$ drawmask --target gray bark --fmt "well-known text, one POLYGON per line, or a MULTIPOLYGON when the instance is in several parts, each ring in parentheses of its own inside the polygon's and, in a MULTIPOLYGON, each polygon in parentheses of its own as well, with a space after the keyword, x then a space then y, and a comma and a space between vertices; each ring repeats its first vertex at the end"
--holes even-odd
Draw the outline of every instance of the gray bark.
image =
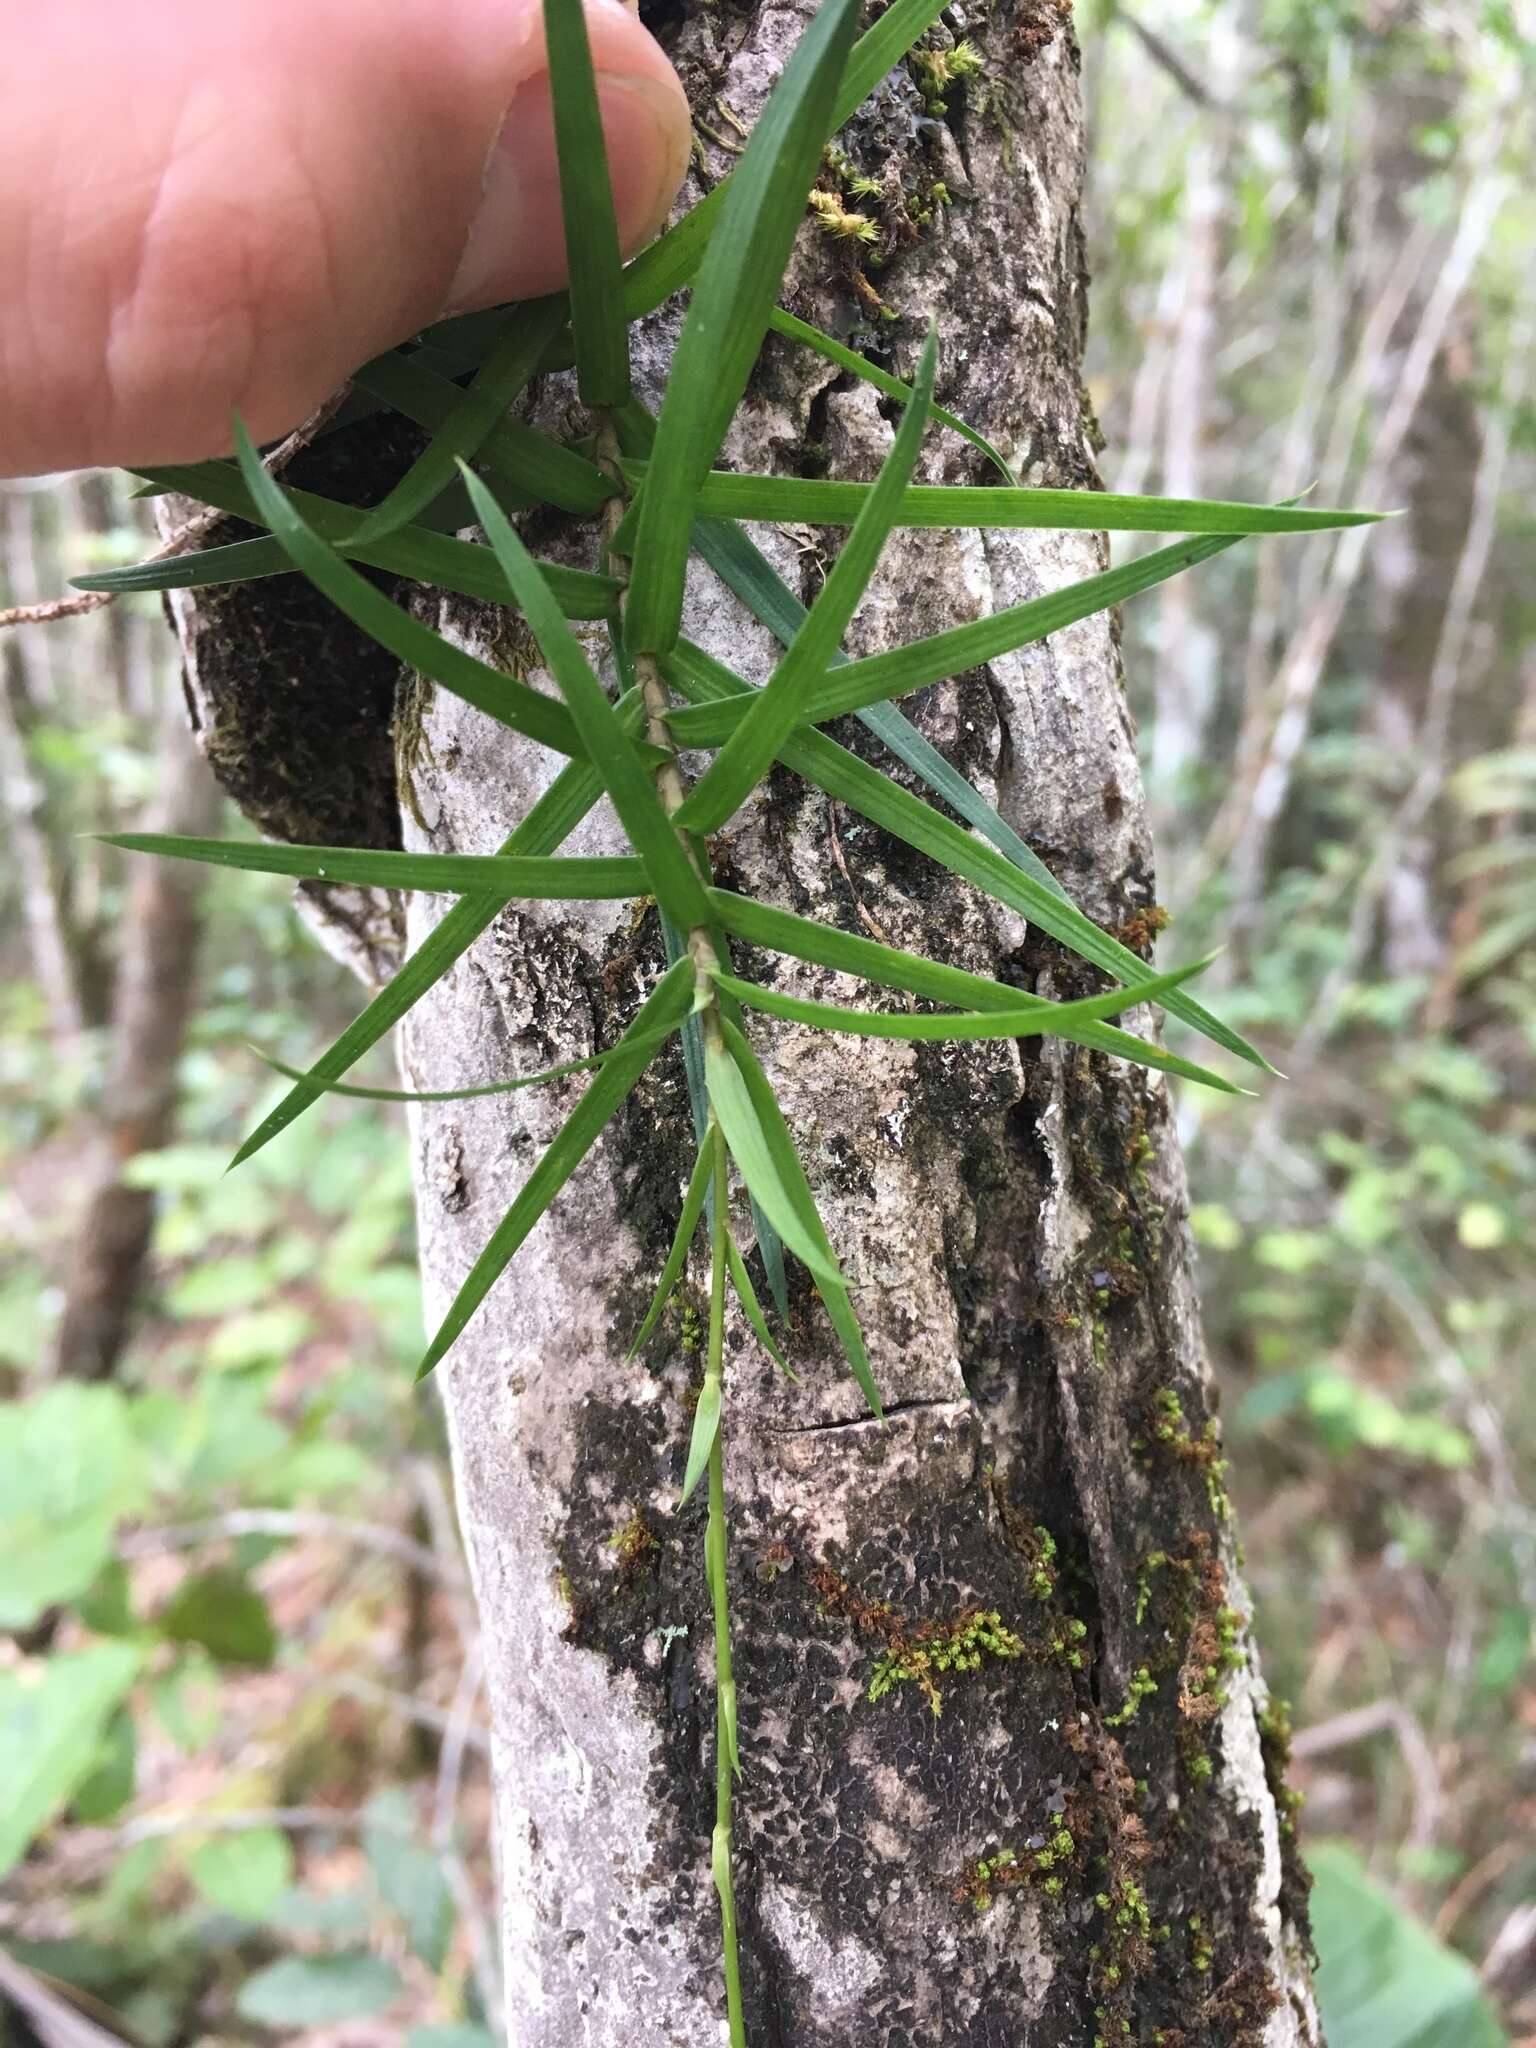
MULTIPOLYGON (((891 1419, 869 1420, 807 1288, 796 1288, 790 1342, 804 1385, 788 1387, 734 1324, 729 1331, 726 1437, 743 1767, 736 1834, 749 2039, 788 2048, 1126 2041, 1278 2048, 1320 2040, 1307 1981, 1304 1888, 1284 1815, 1283 1746, 1252 1653, 1214 1445, 1214 1397, 1199 1336, 1181 1168, 1165 1089, 1145 1074, 1063 1046, 917 1047, 832 1039, 753 1024, 855 1291, 891 1419), (996 1614, 1021 1651, 942 1678, 940 1718, 915 1678, 867 1698, 880 1656, 911 1669, 978 1612, 996 1614), (1064 1824, 1073 1841, 1046 1874, 1034 1856, 1064 1824), (1142 1666, 1158 1688, 1115 1726, 1142 1666), (975 1866, 1003 1849, 1018 1861, 989 1886, 975 1866)), ((724 2039, 718 1920, 709 1875, 713 1711, 700 1504, 674 1512, 698 1367, 675 1314, 642 1361, 624 1358, 670 1238, 692 1143, 682 1063, 669 1054, 648 1075, 440 1373, 485 1635, 505 1905, 508 2037, 521 2048, 710 2048, 724 2039)), ((894 319, 875 335, 909 369, 930 307, 944 329, 941 398, 1004 445, 1032 483, 1094 483, 1079 384, 1084 301, 1076 50, 1058 7, 1022 5, 969 22, 987 70, 935 125, 901 73, 841 139, 861 169, 965 194, 876 275, 894 319)), ((1155 894, 1113 622, 1103 617, 923 695, 917 721, 1026 835, 1084 907, 1135 942, 1155 894)), ((444 1088, 531 1069, 605 1045, 661 969, 654 915, 587 904, 507 910, 401 1033, 409 1085, 444 1088)), ((734 887, 1043 991, 1078 992, 1092 980, 1053 944, 779 772, 713 844, 716 873, 734 887)), ((422 1111, 413 1125, 429 1325, 443 1309, 581 1084, 422 1111)), ((870 652, 1093 572, 1106 558, 1094 536, 914 534, 895 546, 849 642, 870 652)), ((405 843, 488 852, 549 782, 555 764, 447 696, 414 693, 405 843)), ((891 434, 870 392, 773 343, 727 449, 733 464, 870 476, 891 434)), ((250 595, 187 612, 206 724, 236 738, 237 774, 270 830, 334 823, 325 791, 247 743, 279 698, 249 661, 225 657, 250 595)), ((690 8, 667 28, 693 99, 753 120, 809 5, 739 14, 690 8)), ((845 332, 867 302, 829 241, 807 228, 785 302, 845 332)), ((687 630, 757 680, 773 650, 733 598, 700 571, 687 630)), ((809 595, 834 536, 759 531, 783 571, 809 595)), ((516 648, 501 619, 454 602, 431 613, 492 659, 516 648)), ((801 994, 855 996, 838 978, 750 957, 748 970, 801 994)), ((639 377, 654 397, 677 316, 645 329, 639 377)), ((928 476, 975 476, 969 449, 934 434, 928 476)), ((590 560, 591 538, 541 522, 539 547, 590 560)), ((536 394, 535 416, 564 425, 575 401, 562 380, 536 394)), ((612 850, 617 828, 597 812, 567 850, 612 850)), ((408 911, 414 944, 443 907, 423 896, 408 911)), ((379 818, 352 783, 336 816, 379 818)))

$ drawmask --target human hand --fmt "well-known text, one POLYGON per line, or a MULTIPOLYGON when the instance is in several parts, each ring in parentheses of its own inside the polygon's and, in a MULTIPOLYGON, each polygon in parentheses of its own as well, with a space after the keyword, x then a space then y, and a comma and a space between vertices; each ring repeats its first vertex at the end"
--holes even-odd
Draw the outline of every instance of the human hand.
MULTIPOLYGON (((191 461, 228 450, 233 409, 261 441, 297 426, 359 363, 443 315, 555 290, 567 277, 540 0, 34 0, 0 6, 7 57, 0 121, 0 475, 97 464, 191 461)), ((585 0, 622 240, 628 254, 661 226, 686 170, 691 128, 687 103, 670 62, 622 0, 585 0)))

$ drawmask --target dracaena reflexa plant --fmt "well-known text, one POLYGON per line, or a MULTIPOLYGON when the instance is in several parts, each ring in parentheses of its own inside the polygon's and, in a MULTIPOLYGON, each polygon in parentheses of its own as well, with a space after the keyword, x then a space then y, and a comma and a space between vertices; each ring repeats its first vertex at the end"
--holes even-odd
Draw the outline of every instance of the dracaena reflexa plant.
POLYGON ((709 1339, 680 1498, 707 1481, 705 1567, 715 1615, 717 1816, 713 1844, 731 2042, 743 2043, 731 1871, 732 1782, 740 1767, 727 1600, 723 1327, 732 1291, 758 1341, 782 1363, 732 1227, 733 1168, 772 1301, 784 1312, 786 1255, 808 1268, 864 1398, 881 1413, 856 1309, 748 1026, 751 1011, 829 1031, 921 1041, 1055 1036, 1223 1090, 1231 1081, 1118 1026, 1117 1016, 1151 1000, 1236 1058, 1264 1067, 1259 1054, 1185 990, 1196 965, 1161 975, 1081 913, 1026 844, 904 717, 896 701, 1124 600, 1247 536, 1347 525, 1369 515, 1021 488, 985 439, 933 403, 937 339, 931 332, 910 387, 774 304, 825 146, 862 101, 936 22, 941 0, 896 0, 856 39, 861 0, 825 0, 786 66, 734 173, 627 268, 622 268, 580 0, 545 0, 571 286, 567 295, 445 324, 358 371, 356 390, 427 429, 427 448, 379 505, 366 511, 281 486, 240 432, 237 462, 142 472, 151 488, 177 490, 267 530, 265 536, 82 580, 87 589, 195 588, 298 568, 365 632, 405 663, 568 763, 492 857, 118 835, 123 847, 271 873, 455 894, 459 901, 358 1019, 305 1073, 238 1152, 246 1159, 326 1092, 422 1101, 492 1093, 593 1070, 574 1110, 525 1181, 426 1350, 423 1375, 443 1358, 648 1065, 681 1038, 699 1146, 671 1250, 635 1346, 652 1334, 703 1223, 710 1247, 709 1339), (342 1079, 514 899, 654 898, 670 964, 610 1050, 539 1074, 426 1096, 347 1086, 342 1079), (776 761, 1018 913, 1109 977, 1108 993, 1059 1003, 714 887, 705 840, 749 799, 776 761), (860 661, 839 646, 895 526, 1079 528, 1179 533, 1177 543, 1055 593, 860 661), (870 381, 903 408, 887 460, 873 484, 723 473, 712 466, 770 329, 870 381), (376 588, 354 563, 520 610, 556 692, 515 680, 437 635, 376 588), (681 634, 684 591, 697 554, 784 646, 771 680, 755 688, 681 634), (749 980, 732 965, 732 941, 832 968, 929 1006, 857 1009, 801 1000, 749 980), (803 608, 742 531, 741 520, 820 522, 848 532, 815 603, 803 608), (630 387, 629 326, 686 286, 692 295, 658 415, 646 411, 630 387), (535 375, 572 366, 594 432, 582 452, 509 419, 507 408, 535 375), (521 541, 511 515, 538 504, 593 523, 590 570, 539 562, 521 541), (958 431, 987 456, 1004 481, 974 488, 911 484, 925 433, 958 431), (838 744, 819 728, 852 713, 947 806, 940 811, 838 744), (613 858, 564 858, 556 850, 606 793, 632 850, 613 858), (571 621, 605 622, 616 690, 605 687, 571 621), (710 760, 690 785, 681 750, 710 760), (449 535, 473 518, 484 544, 449 535))

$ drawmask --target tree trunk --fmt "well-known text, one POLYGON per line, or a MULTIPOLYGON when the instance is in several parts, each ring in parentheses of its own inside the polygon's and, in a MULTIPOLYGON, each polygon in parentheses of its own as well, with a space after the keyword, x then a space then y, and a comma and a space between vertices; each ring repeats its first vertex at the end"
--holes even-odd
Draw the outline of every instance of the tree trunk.
MULTIPOLYGON (((944 1048, 825 1038, 755 1019, 754 1028, 855 1291, 890 1421, 869 1420, 807 1287, 794 1293, 789 1387, 737 1326, 728 1330, 727 1471, 742 1758, 736 1839, 748 2034, 755 2048, 1084 2043, 1315 2044, 1303 1892, 1283 1782, 1284 1739, 1249 1644, 1193 1287, 1183 1179, 1167 1095, 1156 1078, 1058 1043, 944 1048), (956 1647, 976 1666, 937 1672, 956 1647)), ((710 1877, 714 1726, 700 1503, 674 1513, 697 1371, 689 1316, 672 1315, 644 1360, 625 1359, 671 1235, 692 1150, 682 1062, 669 1054, 643 1082, 440 1372, 485 1633, 505 1900, 508 2038, 520 2048, 712 2048, 724 2038, 718 1919, 710 1877)), ((806 227, 785 303, 845 333, 885 300, 873 341, 909 370, 930 308, 944 335, 940 399, 1002 444, 1031 483, 1094 484, 1078 376, 1085 313, 1076 50, 1060 6, 1021 0, 971 24, 985 69, 936 123, 902 71, 840 138, 858 168, 883 181, 887 265, 856 281, 836 244, 806 227), (942 177, 954 199, 914 235, 895 192, 926 193, 942 177)), ((1135 942, 1154 903, 1150 851, 1112 621, 1100 618, 922 696, 916 720, 1036 847, 1080 904, 1135 942)), ((654 913, 587 904, 509 908, 407 1023, 401 1053, 410 1085, 441 1089, 528 1070, 605 1045, 663 963, 654 913)), ((1078 992, 1092 979, 1058 948, 865 823, 780 772, 711 848, 728 884, 1041 991, 1078 992)), ((422 1110, 414 1129, 429 1324, 437 1318, 581 1086, 422 1110)), ((1095 536, 912 534, 895 545, 849 641, 867 653, 1098 570, 1106 558, 1095 536)), ((449 697, 413 688, 401 820, 407 844, 488 852, 552 777, 552 761, 449 697)), ((726 450, 735 465, 872 476, 891 431, 870 391, 775 341, 726 450)), ((665 28, 697 109, 752 122, 810 6, 686 10, 665 28)), ((267 699, 229 637, 256 590, 181 615, 194 640, 200 696, 253 739, 267 699)), ((701 569, 687 630, 757 680, 773 648, 735 601, 701 569)), ((259 742, 240 752, 248 804, 285 831, 326 818, 323 776, 296 802, 291 756, 272 757, 267 800, 259 742)), ((837 536, 758 530, 781 570, 808 595, 837 536)), ((479 650, 527 657, 503 621, 454 599, 434 616, 479 650)), ((643 331, 639 381, 654 400, 678 316, 671 308, 643 331)), ((851 995, 838 978, 752 957, 748 968, 797 993, 851 995)), ((933 433, 927 476, 974 476, 970 451, 933 433)), ((564 428, 575 416, 567 381, 546 381, 534 417, 564 428)), ((591 533, 564 538, 541 520, 539 547, 590 560, 591 533)), ((618 844, 605 811, 567 849, 618 844)), ((443 898, 411 903, 411 942, 432 928, 443 898)), ((316 692, 339 702, 336 650, 316 692)))
POLYGON ((44 815, 44 791, 28 757, 26 731, 17 707, 27 697, 24 656, 13 634, 0 647, 0 799, 32 972, 48 1013, 51 1042, 64 1058, 77 1048, 85 1029, 85 1018, 44 815))
MULTIPOLYGON (((61 1375, 99 1380, 111 1376, 127 1337, 153 1230, 155 1193, 125 1181, 124 1170, 137 1154, 165 1145, 174 1126, 179 1063, 193 997, 204 871, 183 862, 135 861, 122 921, 112 1007, 110 1052, 90 1187, 72 1249, 64 1309, 55 1350, 55 1368, 61 1375)), ((177 707, 166 707, 157 739, 158 794, 153 819, 154 829, 197 836, 211 832, 219 809, 219 791, 177 707)))

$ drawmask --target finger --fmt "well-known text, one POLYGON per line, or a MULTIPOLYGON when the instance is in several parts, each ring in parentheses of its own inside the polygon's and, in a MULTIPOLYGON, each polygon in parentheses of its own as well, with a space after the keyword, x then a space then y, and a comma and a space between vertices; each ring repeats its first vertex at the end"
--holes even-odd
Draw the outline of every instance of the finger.
MULTIPOLYGON (((0 129, 0 272, 8 281, 0 325, 0 472, 20 473, 97 463, 192 460, 228 449, 230 412, 238 407, 258 439, 271 439, 304 419, 356 364, 452 309, 549 291, 565 277, 540 0, 135 0, 54 0, 12 38, 0 129)), ((586 0, 622 240, 632 250, 660 226, 686 168, 690 116, 676 74, 655 42, 620 0, 586 0)))

